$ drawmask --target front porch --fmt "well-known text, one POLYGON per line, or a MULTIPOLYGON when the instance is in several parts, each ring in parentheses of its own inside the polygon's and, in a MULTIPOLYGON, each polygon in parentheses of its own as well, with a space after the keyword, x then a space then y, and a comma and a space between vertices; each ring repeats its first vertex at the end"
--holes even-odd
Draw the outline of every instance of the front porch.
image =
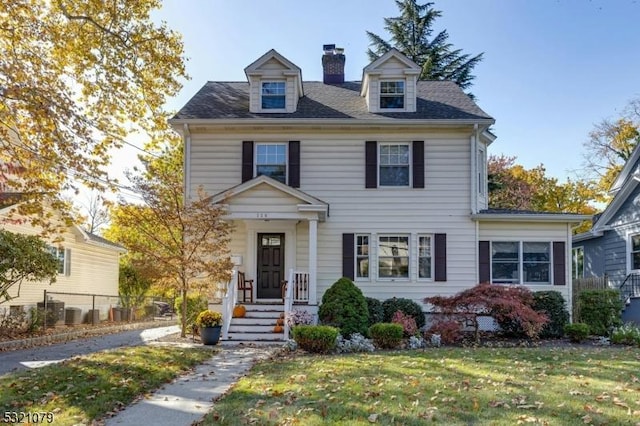
POLYGON ((309 272, 290 270, 287 276, 288 278, 282 282, 281 292, 282 298, 278 300, 265 302, 258 301, 249 303, 241 299, 238 289, 238 271, 234 268, 232 278, 227 285, 226 294, 222 300, 223 325, 221 339, 228 342, 280 342, 286 340, 289 335, 289 327, 284 320, 289 312, 295 309, 305 309, 315 316, 317 307, 310 304, 311 295, 310 276, 309 272), (242 318, 233 318, 233 308, 239 304, 245 305, 246 313, 242 318), (282 330, 274 330, 279 321, 283 319, 282 330))

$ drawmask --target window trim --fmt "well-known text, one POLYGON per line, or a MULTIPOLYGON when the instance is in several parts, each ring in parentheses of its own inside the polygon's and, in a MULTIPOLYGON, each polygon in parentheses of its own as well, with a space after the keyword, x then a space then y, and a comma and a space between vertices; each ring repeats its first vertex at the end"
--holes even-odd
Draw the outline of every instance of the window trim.
POLYGON ((407 83, 405 79, 385 79, 379 81, 379 89, 378 106, 381 111, 402 111, 406 110, 407 99, 406 98, 406 91, 407 83), (382 107, 382 98, 398 98, 402 96, 402 107, 382 107), (396 83, 397 88, 397 83, 401 83, 402 87, 402 92, 386 93, 383 94, 382 87, 386 83, 396 83))
POLYGON ((514 240, 502 239, 500 240, 491 240, 489 248, 490 282, 503 285, 522 285, 535 286, 554 285, 553 281, 554 277, 554 252, 553 241, 547 240, 538 240, 534 239, 522 240, 514 240), (524 256, 524 243, 546 243, 549 247, 549 260, 546 262, 538 262, 541 263, 548 263, 549 267, 548 281, 543 282, 533 281, 524 281, 524 267, 525 263, 524 256), (495 279, 494 274, 493 243, 517 243, 518 253, 518 277, 516 281, 510 282, 505 279, 495 279))
MULTIPOLYGON (((377 281, 411 281, 411 257, 412 253, 411 246, 411 233, 381 233, 376 235, 376 277, 377 281), (407 256, 393 256, 407 259, 407 276, 380 276, 380 257, 381 259, 380 240, 382 237, 398 237, 407 238, 407 256)), ((388 256, 381 256, 387 259, 388 256)))
POLYGON ((434 234, 426 233, 418 233, 416 236, 416 276, 418 281, 434 281, 435 277, 435 257, 434 253, 435 249, 435 239, 434 234), (421 246, 420 241, 421 238, 429 238, 429 248, 430 270, 430 277, 421 277, 420 274, 420 250, 421 246))
MULTIPOLYGON (((259 146, 263 146, 272 145, 276 146, 280 145, 284 146, 284 161, 285 171, 284 182, 280 182, 288 185, 289 177, 289 147, 287 142, 254 142, 253 163, 253 174, 254 178, 259 176, 258 173, 258 166, 280 165, 278 164, 258 164, 258 150, 259 146)), ((264 175, 270 177, 276 180, 278 180, 268 175, 264 175)))
MULTIPOLYGON (((636 269, 633 268, 633 263, 632 258, 633 252, 634 254, 632 241, 633 237, 638 236, 640 237, 640 232, 627 232, 627 242, 626 246, 627 250, 626 260, 627 266, 627 274, 632 273, 636 273, 640 272, 640 268, 636 269)), ((640 251, 635 251, 640 253, 640 251)))
POLYGON ((395 189, 400 188, 412 188, 413 159, 412 146, 412 142, 400 142, 396 141, 392 142, 387 142, 383 141, 377 143, 377 183, 377 188, 391 188, 395 189), (407 168, 407 179, 408 181, 406 185, 385 185, 381 184, 382 174, 382 168, 389 166, 405 166, 401 164, 387 164, 383 165, 381 159, 382 152, 381 147, 384 146, 406 146, 408 150, 408 157, 406 166, 407 168))
POLYGON ((61 275, 68 276, 70 271, 69 270, 69 266, 67 258, 68 258, 68 250, 63 247, 53 246, 49 245, 48 248, 50 253, 54 256, 58 263, 57 275, 61 275), (62 257, 59 257, 61 253, 62 257))
POLYGON ((367 233, 354 233, 354 281, 371 281, 372 277, 371 276, 372 269, 371 256, 371 247, 372 235, 367 233), (358 254, 358 249, 360 245, 357 240, 361 237, 366 237, 368 240, 368 248, 366 256, 358 254), (359 276, 359 259, 365 259, 366 258, 368 263, 367 272, 367 277, 359 276))
POLYGON ((273 112, 277 112, 286 111, 287 101, 286 90, 287 92, 287 84, 286 80, 261 80, 260 85, 260 110, 265 111, 273 112), (278 98, 282 97, 284 101, 284 106, 280 108, 273 108, 265 107, 263 101, 265 97, 270 98, 278 98), (264 94, 264 85, 267 84, 274 84, 272 83, 283 84, 283 94, 264 94))

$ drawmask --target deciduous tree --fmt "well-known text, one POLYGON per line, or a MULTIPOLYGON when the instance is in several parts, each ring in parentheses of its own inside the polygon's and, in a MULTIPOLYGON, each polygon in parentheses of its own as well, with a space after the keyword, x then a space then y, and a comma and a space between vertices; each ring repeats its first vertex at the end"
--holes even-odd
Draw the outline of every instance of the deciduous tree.
POLYGON ((13 287, 18 287, 15 297, 19 296, 22 283, 26 281, 47 281, 51 283, 55 282, 58 270, 58 260, 52 255, 44 241, 36 236, 17 234, 4 230, 0 230, 0 304, 13 298, 8 291, 13 287))
POLYGON ((162 4, 159 0, 0 0, 0 164, 11 164, 11 173, 4 173, 6 191, 24 193, 25 197, 19 207, 22 213, 30 213, 34 222, 46 222, 42 215, 42 198, 48 197, 57 210, 66 210, 69 205, 56 198, 62 191, 73 189, 78 181, 92 188, 103 186, 110 181, 107 172, 110 150, 121 146, 132 131, 141 131, 154 135, 166 127, 166 115, 162 108, 167 98, 179 93, 182 78, 186 77, 181 37, 164 24, 155 24, 149 15, 162 4))
POLYGON ((373 61, 394 47, 422 68, 420 80, 451 80, 455 82, 463 89, 469 89, 475 77, 472 73, 474 68, 482 59, 483 53, 473 56, 462 53, 462 49, 457 49, 448 41, 449 35, 446 29, 434 34, 433 26, 436 19, 441 16, 442 12, 433 8, 434 3, 418 4, 417 0, 395 0, 401 15, 397 17, 384 18, 385 28, 391 37, 388 41, 382 37, 371 32, 367 31, 367 35, 370 41, 370 47, 367 52, 369 59, 373 61))
POLYGON ((187 319, 186 296, 197 290, 210 296, 218 283, 228 283, 232 267, 228 247, 231 225, 222 219, 224 212, 221 206, 212 204, 206 194, 200 190, 195 198, 184 200, 183 193, 182 166, 183 152, 179 140, 172 140, 155 156, 141 157, 146 168, 139 174, 129 176, 133 190, 142 197, 144 204, 134 204, 121 200, 113 210, 111 227, 105 232, 105 236, 124 245, 132 254, 134 263, 143 269, 144 274, 172 289, 181 296, 184 304, 182 311, 182 336, 186 335, 187 319))

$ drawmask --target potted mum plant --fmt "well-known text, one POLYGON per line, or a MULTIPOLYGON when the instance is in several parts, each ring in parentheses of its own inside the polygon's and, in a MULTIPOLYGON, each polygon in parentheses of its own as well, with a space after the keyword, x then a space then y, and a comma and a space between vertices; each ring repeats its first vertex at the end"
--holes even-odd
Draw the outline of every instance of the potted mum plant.
POLYGON ((196 326, 198 326, 201 340, 204 345, 214 345, 218 343, 220 337, 222 322, 222 315, 218 312, 210 310, 201 311, 196 319, 196 326))

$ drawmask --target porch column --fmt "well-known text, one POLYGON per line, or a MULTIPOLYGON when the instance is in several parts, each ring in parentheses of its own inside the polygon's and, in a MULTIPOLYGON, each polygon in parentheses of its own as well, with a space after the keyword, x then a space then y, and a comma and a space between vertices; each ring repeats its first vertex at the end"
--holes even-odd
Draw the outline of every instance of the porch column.
POLYGON ((317 302, 316 286, 317 264, 317 219, 313 219, 309 221, 309 258, 308 262, 309 276, 309 304, 314 306, 317 302))

